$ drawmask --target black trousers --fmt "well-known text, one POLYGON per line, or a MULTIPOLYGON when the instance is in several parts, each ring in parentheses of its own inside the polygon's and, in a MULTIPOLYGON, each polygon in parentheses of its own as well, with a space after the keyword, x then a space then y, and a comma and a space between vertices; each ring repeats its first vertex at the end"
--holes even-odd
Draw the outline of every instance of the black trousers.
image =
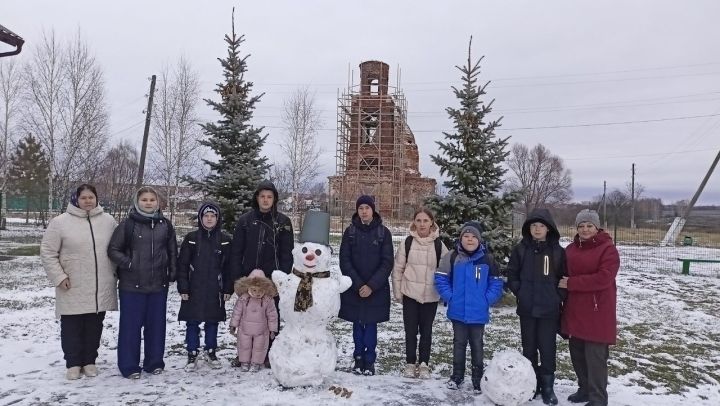
POLYGON ((482 375, 483 368, 484 344, 483 338, 484 332, 484 324, 467 324, 452 320, 453 330, 453 368, 452 379, 462 381, 465 374, 466 350, 469 341, 471 352, 472 377, 479 380, 482 375))
POLYGON ((418 349, 418 341, 417 337, 419 332, 420 337, 419 344, 419 362, 429 364, 431 350, 432 336, 432 326, 437 312, 438 302, 420 303, 410 297, 403 295, 403 318, 405 334, 406 352, 406 362, 409 364, 416 364, 418 360, 416 353, 418 349))
POLYGON ((521 337, 523 354, 530 361, 538 375, 550 375, 555 373, 556 369, 556 336, 558 329, 559 319, 545 319, 520 316, 521 337), (538 364, 538 353, 540 362, 538 364))
POLYGON ((105 316, 105 312, 74 315, 61 315, 61 345, 63 350, 67 368, 95 364, 98 353, 103 326, 103 321, 105 316))
POLYGON ((607 385, 608 381, 608 371, 609 345, 605 344, 591 342, 571 337, 569 343, 569 347, 572 364, 578 379, 579 391, 588 395, 590 401, 600 405, 608 405, 607 385))

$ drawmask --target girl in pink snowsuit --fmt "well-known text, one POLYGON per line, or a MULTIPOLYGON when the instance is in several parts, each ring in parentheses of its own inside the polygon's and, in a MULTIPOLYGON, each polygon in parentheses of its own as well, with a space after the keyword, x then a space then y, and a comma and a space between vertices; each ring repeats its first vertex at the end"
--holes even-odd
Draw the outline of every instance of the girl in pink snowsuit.
POLYGON ((237 280, 234 287, 238 298, 235 304, 230 324, 230 333, 237 336, 237 347, 238 359, 241 365, 241 371, 257 372, 262 366, 267 353, 270 339, 277 333, 278 317, 273 297, 277 295, 277 290, 272 281, 264 276, 263 271, 253 270, 248 277, 243 277, 237 280))

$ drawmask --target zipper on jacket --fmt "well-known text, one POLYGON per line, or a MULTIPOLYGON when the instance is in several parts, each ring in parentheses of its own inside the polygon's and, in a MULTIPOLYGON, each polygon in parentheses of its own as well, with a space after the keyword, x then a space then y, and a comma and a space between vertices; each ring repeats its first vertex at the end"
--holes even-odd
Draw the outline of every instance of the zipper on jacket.
POLYGON ((154 257, 154 227, 155 223, 154 220, 151 220, 151 273, 150 278, 149 285, 152 286, 152 282, 154 278, 154 264, 155 266, 154 257))
POLYGON ((595 294, 593 294, 594 310, 596 313, 598 310, 598 306, 597 299, 595 294))
MULTIPOLYGON (((265 231, 263 227, 259 227, 259 235, 257 248, 255 270, 259 267, 260 256, 262 252, 262 245, 264 241, 264 237, 265 231)), ((260 220, 258 221, 262 224, 264 224, 265 223, 260 220)))
POLYGON ((100 312, 99 311, 98 290, 99 292, 98 269, 98 264, 96 248, 96 244, 94 236, 94 233, 89 213, 87 215, 87 220, 89 224, 93 246, 93 250, 95 266, 95 297, 96 313, 100 312))
POLYGON ((543 268, 543 273, 546 277, 547 276, 549 275, 549 259, 548 255, 544 255, 543 268))

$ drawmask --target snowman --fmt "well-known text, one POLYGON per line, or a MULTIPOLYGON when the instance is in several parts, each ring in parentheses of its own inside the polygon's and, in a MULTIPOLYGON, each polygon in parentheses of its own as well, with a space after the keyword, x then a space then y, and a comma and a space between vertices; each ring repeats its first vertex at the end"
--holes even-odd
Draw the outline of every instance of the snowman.
POLYGON ((337 360, 337 350, 335 340, 327 328, 330 321, 337 316, 340 306, 340 294, 351 286, 351 279, 334 269, 329 269, 331 250, 329 246, 329 214, 312 211, 307 213, 299 240, 293 250, 293 271, 289 274, 279 271, 273 271, 272 278, 278 289, 280 299, 279 308, 281 317, 285 323, 282 331, 275 340, 269 353, 269 358, 274 376, 282 386, 287 387, 318 385, 334 373, 337 360))

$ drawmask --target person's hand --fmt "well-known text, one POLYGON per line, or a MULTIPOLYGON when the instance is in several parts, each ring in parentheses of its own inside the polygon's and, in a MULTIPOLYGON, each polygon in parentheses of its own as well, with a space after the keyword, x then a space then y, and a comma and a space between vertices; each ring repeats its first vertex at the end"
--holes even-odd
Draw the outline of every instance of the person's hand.
POLYGON ((231 335, 235 336, 237 335, 237 331, 236 327, 232 327, 232 325, 229 330, 231 335))
POLYGON ((223 296, 223 300, 227 302, 231 298, 231 294, 224 294, 223 296))
POLYGON ((570 279, 566 276, 564 277, 562 277, 558 284, 558 287, 561 288, 567 289, 568 285, 568 279, 570 279))
POLYGON ((270 338, 271 340, 275 338, 276 334, 276 333, 271 331, 270 334, 270 338))
POLYGON ((394 302, 398 304, 402 304, 402 297, 395 297, 394 300, 394 302))
POLYGON ((180 297, 181 295, 181 300, 184 301, 188 301, 190 296, 189 294, 181 294, 180 297))
POLYGON ((359 295, 363 298, 369 297, 372 293, 372 289, 367 285, 363 285, 359 290, 359 295))
POLYGON ((68 290, 72 287, 71 286, 69 278, 67 278, 60 282, 60 283, 58 286, 66 290, 68 290))

